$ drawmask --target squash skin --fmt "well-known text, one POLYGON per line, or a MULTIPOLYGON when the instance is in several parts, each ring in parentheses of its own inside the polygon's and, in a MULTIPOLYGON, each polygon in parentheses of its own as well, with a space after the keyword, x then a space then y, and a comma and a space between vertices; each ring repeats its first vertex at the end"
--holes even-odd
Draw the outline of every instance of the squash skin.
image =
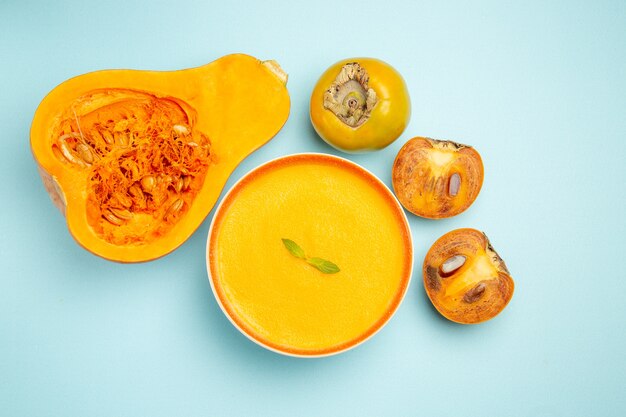
POLYGON ((31 149, 40 171, 44 184, 54 203, 65 215, 69 231, 79 244, 89 251, 106 259, 121 262, 139 262, 153 260, 169 253, 185 242, 199 226, 214 206, 228 177, 245 157, 266 143, 279 132, 289 116, 290 101, 284 80, 261 61, 248 55, 234 54, 223 57, 204 66, 176 71, 108 70, 89 73, 72 78, 59 85, 46 96, 37 109, 31 127, 31 149), (102 90, 131 90, 182 102, 194 112, 188 114, 193 120, 194 128, 208 136, 211 143, 212 161, 207 170, 205 180, 193 203, 172 229, 160 238, 141 245, 114 245, 97 236, 87 222, 87 174, 82 174, 57 159, 52 151, 51 144, 55 133, 53 127, 63 110, 67 109, 74 100, 91 92, 102 90))

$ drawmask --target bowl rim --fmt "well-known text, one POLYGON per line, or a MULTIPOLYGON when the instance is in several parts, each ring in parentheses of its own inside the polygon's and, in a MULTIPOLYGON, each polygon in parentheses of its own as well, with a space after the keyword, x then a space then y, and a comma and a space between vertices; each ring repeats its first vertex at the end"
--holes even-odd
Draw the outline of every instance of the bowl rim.
POLYGON ((366 168, 344 157, 320 152, 305 152, 284 155, 273 158, 258 165, 242 175, 228 190, 220 200, 215 209, 208 232, 205 250, 206 266, 209 281, 213 295, 222 312, 237 330, 254 343, 273 352, 287 356, 301 358, 317 358, 333 356, 354 349, 369 340, 385 327, 400 307, 408 291, 412 279, 414 263, 413 237, 406 213, 393 192, 382 180, 366 168), (396 208, 405 226, 408 243, 408 252, 406 257, 408 258, 407 275, 396 304, 387 310, 384 318, 376 328, 352 344, 338 349, 325 352, 307 354, 282 350, 268 344, 248 332, 237 323, 223 304, 215 285, 211 270, 211 260, 210 256, 212 239, 216 222, 220 217, 220 213, 223 209, 225 202, 229 201, 231 194, 239 190, 241 183, 260 170, 264 169, 268 166, 292 159, 325 159, 349 165, 379 185, 383 191, 387 193, 390 201, 396 208))

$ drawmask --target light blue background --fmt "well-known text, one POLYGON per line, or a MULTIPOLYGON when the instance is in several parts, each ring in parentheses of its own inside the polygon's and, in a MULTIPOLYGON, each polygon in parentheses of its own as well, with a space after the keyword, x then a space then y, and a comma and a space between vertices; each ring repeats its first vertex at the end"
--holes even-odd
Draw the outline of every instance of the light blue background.
POLYGON ((3 0, 0 6, 0 236, 0 416, 259 416, 626 416, 626 313, 625 222, 626 100, 626 2, 618 1, 367 2, 295 1, 147 2, 143 4, 3 0), (308 121, 308 95, 321 72, 336 60, 353 56, 374 56, 390 62, 404 75, 412 96, 413 112, 409 127, 397 142, 381 152, 350 157, 390 184, 391 163, 402 144, 416 134, 471 144, 483 155, 486 176, 481 195, 467 212, 449 220, 431 221, 409 216, 415 244, 416 273, 403 304, 386 327, 370 341, 352 351, 331 358, 307 360, 279 356, 248 341, 224 317, 211 293, 205 270, 204 251, 210 216, 193 236, 173 254, 149 264, 123 265, 105 261, 80 248, 67 232, 63 218, 52 205, 40 181, 29 148, 29 126, 37 104, 53 86, 77 74, 105 68, 176 69, 200 65, 232 52, 245 52, 264 59, 276 58, 288 73, 292 107, 288 123, 274 140, 243 162, 230 178, 227 187, 256 165, 283 154, 311 151, 339 154, 317 138, 308 121), (476 326, 459 326, 439 317, 425 297, 419 267, 429 246, 443 233, 459 227, 474 227, 485 231, 515 277, 516 291, 510 306, 495 320, 476 326))

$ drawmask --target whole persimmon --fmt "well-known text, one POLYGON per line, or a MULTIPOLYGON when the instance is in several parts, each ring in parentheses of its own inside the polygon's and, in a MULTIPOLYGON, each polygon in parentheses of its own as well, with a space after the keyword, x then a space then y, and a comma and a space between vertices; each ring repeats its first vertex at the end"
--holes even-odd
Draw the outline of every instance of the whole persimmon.
POLYGON ((314 128, 321 138, 333 147, 346 152, 361 152, 377 150, 385 147, 397 139, 405 129, 410 119, 410 98, 404 79, 392 66, 380 60, 371 58, 350 58, 337 62, 324 72, 315 86, 310 99, 310 117, 314 128))

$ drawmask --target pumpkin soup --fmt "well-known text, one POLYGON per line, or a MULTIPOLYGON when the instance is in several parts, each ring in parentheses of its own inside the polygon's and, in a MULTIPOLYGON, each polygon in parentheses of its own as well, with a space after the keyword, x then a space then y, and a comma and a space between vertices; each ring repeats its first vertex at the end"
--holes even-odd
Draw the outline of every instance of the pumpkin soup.
POLYGON ((367 339, 383 326, 396 310, 406 291, 412 270, 412 242, 406 218, 398 202, 385 185, 363 168, 342 158, 319 154, 300 154, 280 158, 258 167, 239 181, 224 198, 215 215, 209 232, 207 265, 212 288, 222 309, 237 328, 254 341, 274 351, 297 356, 322 356, 344 351, 367 339))

